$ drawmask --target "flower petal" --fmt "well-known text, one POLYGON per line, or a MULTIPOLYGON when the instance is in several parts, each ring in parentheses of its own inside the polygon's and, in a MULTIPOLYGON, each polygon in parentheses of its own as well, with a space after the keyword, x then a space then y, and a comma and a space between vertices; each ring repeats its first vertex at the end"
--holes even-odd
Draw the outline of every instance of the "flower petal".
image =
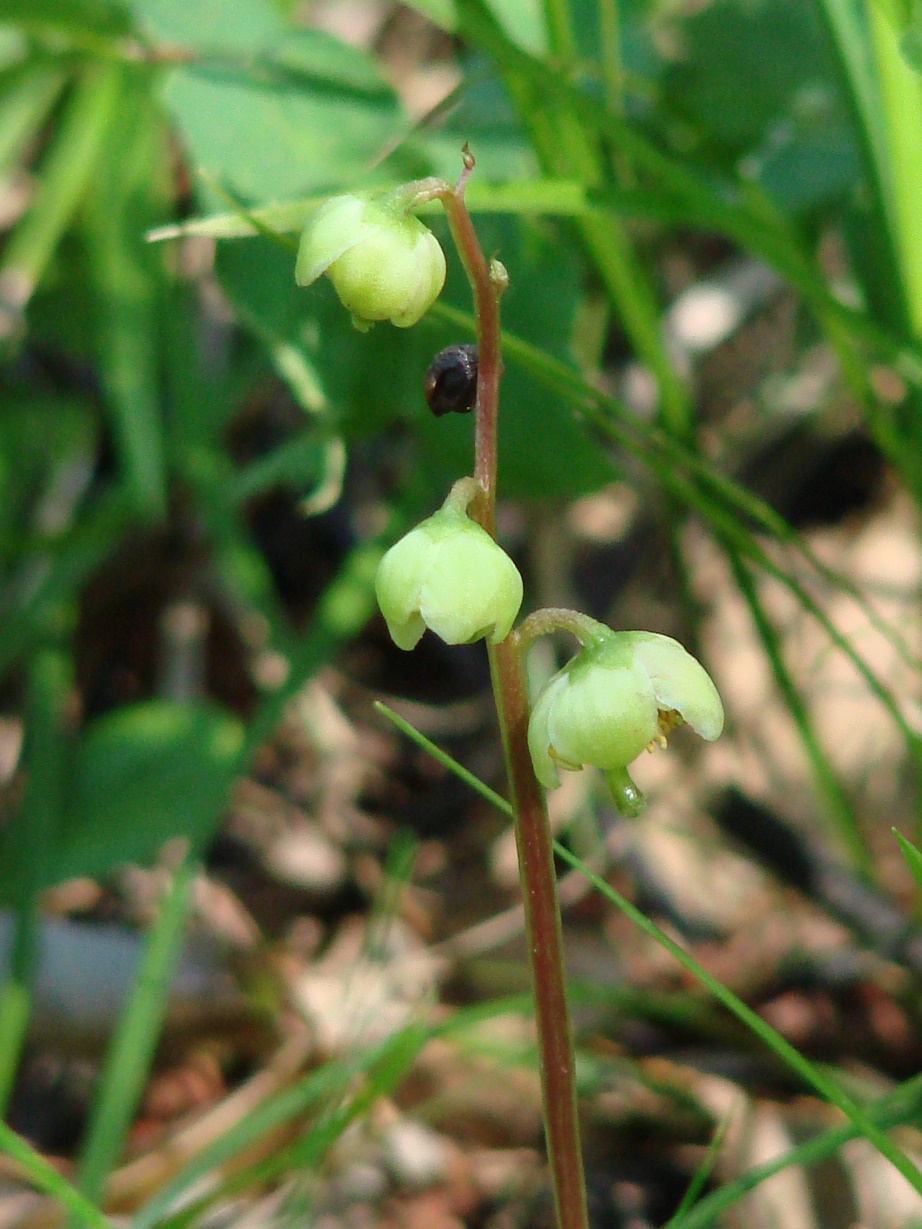
POLYGON ((679 642, 670 637, 648 632, 628 632, 619 634, 628 637, 638 660, 648 674, 659 709, 676 711, 704 740, 713 741, 720 736, 724 723, 724 711, 716 686, 699 662, 687 652, 679 642))
POLYGON ((439 542, 420 590, 420 612, 427 625, 448 644, 469 643, 488 634, 495 644, 508 634, 519 610, 523 594, 522 579, 513 562, 481 527, 465 517, 466 527, 439 542))
POLYGON ((624 767, 635 759, 657 733, 657 704, 648 675, 639 662, 631 661, 611 667, 578 656, 564 671, 567 684, 558 689, 548 719, 548 730, 552 751, 566 761, 608 769, 624 767))
POLYGON ((364 219, 367 202, 353 195, 341 195, 327 200, 311 215, 301 237, 295 271, 296 282, 302 286, 309 286, 348 250, 368 237, 375 229, 374 223, 369 224, 364 219))
POLYGON ((556 693, 565 683, 563 672, 559 672, 549 682, 540 693, 533 707, 528 728, 528 744, 536 777, 546 789, 556 789, 560 784, 557 765, 550 752, 551 742, 548 726, 549 714, 553 706, 556 693))
POLYGON ((393 640, 402 649, 411 650, 423 635, 425 625, 419 613, 420 590, 423 580, 431 565, 436 547, 423 524, 401 539, 385 553, 378 566, 375 582, 377 600, 393 640))

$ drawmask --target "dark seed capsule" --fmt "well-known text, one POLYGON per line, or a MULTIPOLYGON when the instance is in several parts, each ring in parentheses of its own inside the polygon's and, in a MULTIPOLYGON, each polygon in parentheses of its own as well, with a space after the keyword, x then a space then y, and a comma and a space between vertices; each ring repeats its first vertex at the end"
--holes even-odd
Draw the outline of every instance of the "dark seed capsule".
POLYGON ((424 381, 424 395, 430 410, 439 417, 449 413, 467 413, 473 409, 476 398, 478 367, 478 354, 476 345, 452 345, 439 352, 428 367, 424 381))

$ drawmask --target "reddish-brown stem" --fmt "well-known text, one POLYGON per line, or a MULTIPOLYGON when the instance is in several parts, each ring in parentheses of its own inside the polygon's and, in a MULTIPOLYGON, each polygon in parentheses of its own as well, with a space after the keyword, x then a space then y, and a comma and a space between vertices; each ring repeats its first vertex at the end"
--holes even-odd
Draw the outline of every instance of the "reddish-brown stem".
MULTIPOLYGON (((559 1229, 587 1229, 588 1221, 577 1111, 572 1031, 566 995, 562 936, 551 835, 544 793, 534 774, 527 742, 529 703, 522 656, 513 635, 489 649, 491 674, 512 797, 529 956, 532 972, 546 1139, 559 1229)), ((488 532, 495 535, 498 397, 502 369, 499 301, 505 282, 486 262, 464 202, 463 190, 474 161, 465 148, 465 171, 456 189, 442 197, 452 235, 472 289, 477 322, 478 358, 474 476, 482 495, 471 505, 471 513, 488 532)))
POLYGON ((456 190, 443 196, 442 201, 457 250, 472 289, 478 333, 478 372, 475 429, 475 458, 474 477, 484 493, 474 511, 486 531, 495 535, 495 513, 497 458, 498 393, 501 370, 501 333, 499 317, 499 289, 492 281, 489 268, 476 236, 470 216, 464 203, 463 190, 473 164, 471 156, 465 153, 465 171, 456 190))

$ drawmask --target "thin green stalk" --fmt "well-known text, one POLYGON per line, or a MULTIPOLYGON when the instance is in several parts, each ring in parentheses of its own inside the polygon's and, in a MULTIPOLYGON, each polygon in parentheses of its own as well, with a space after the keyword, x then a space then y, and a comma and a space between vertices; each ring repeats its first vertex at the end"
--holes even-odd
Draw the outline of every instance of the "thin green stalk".
POLYGON ((851 808, 839 782, 819 742, 808 713, 783 659, 778 637, 766 614, 749 571, 732 543, 723 542, 738 587, 748 608, 777 685, 787 708, 798 730, 818 788, 834 821, 840 837, 844 840, 853 864, 864 876, 871 877, 872 862, 851 808))
MULTIPOLYGON (((530 137, 546 174, 577 178, 586 187, 594 189, 604 186, 606 168, 599 148, 598 133, 585 123, 578 105, 579 93, 570 87, 565 73, 555 72, 510 45, 499 25, 480 0, 466 0, 460 9, 465 34, 496 59, 511 99, 530 137), (552 89, 542 89, 539 76, 555 84, 552 89), (518 72, 521 67, 534 65, 537 71, 518 72)), ((657 299, 636 254, 624 223, 615 214, 575 217, 575 226, 637 354, 653 373, 659 387, 662 421, 672 433, 686 438, 691 430, 691 409, 687 391, 676 371, 664 343, 657 299)))
POLYGON ((869 225, 872 241, 879 246, 887 267, 886 280, 889 284, 889 299, 897 307, 893 319, 905 321, 907 306, 895 239, 885 127, 878 84, 874 77, 866 24, 853 0, 816 0, 816 7, 827 32, 842 92, 849 110, 863 168, 869 200, 869 225))
POLYGON ((151 187, 162 170, 165 153, 160 119, 150 101, 148 85, 124 70, 117 115, 110 125, 105 155, 101 158, 94 191, 88 204, 86 232, 90 271, 99 293, 96 345, 98 366, 123 479, 130 498, 139 515, 153 519, 165 517, 168 502, 163 416, 160 385, 160 283, 156 260, 142 234, 155 216, 151 187))
MULTIPOLYGON (((853 1119, 847 1124, 830 1130, 768 1163, 754 1168, 705 1198, 670 1224, 671 1229, 702 1229, 761 1182, 787 1167, 808 1165, 829 1156, 848 1142, 865 1134, 862 1126, 853 1119)), ((788 1063, 792 1052, 798 1060, 797 1073, 804 1076, 803 1065, 812 1071, 812 1066, 735 996, 717 983, 689 956, 665 937, 659 929, 610 888, 605 881, 591 874, 580 859, 558 842, 554 842, 553 851, 580 873, 585 874, 599 891, 606 895, 652 938, 663 945, 734 1014, 750 1029, 757 1020, 757 1033, 784 1063, 788 1063)), ((878 1102, 861 1111, 874 1126, 882 1131, 912 1120, 917 1115, 922 1094, 922 1077, 915 1077, 878 1102)), ((504 814, 510 814, 509 804, 446 753, 380 702, 376 707, 414 742, 504 814)), ((496 1010, 495 1003, 468 1010, 470 1019, 480 1010, 489 1016, 496 1010)), ((671 1018, 686 1026, 691 1022, 686 1015, 678 1014, 671 1018)), ((650 996, 639 995, 636 1011, 650 996)), ((595 1001, 590 994, 586 1001, 595 1001)))
POLYGON ((878 2, 871 0, 866 5, 880 88, 885 144, 889 157, 889 184, 892 206, 893 229, 906 297, 910 325, 916 336, 922 335, 922 159, 919 152, 922 139, 922 81, 900 52, 895 28, 878 2))
POLYGON ((360 1054, 330 1062, 311 1072, 292 1085, 266 1098, 207 1145, 195 1152, 178 1174, 158 1190, 136 1215, 131 1229, 151 1229, 168 1216, 170 1207, 183 1198, 209 1174, 290 1122, 303 1118, 335 1097, 345 1095, 357 1077, 365 1076, 378 1066, 385 1071, 394 1065, 403 1066, 429 1039, 432 1031, 419 1022, 415 1022, 383 1041, 366 1049, 360 1054))
POLYGON ((25 762, 29 778, 23 804, 8 835, 7 853, 19 870, 11 903, 14 910, 14 931, 9 973, 0 998, 0 1118, 7 1106, 26 1033, 37 966, 40 922, 39 887, 45 880, 45 867, 49 852, 54 849, 63 811, 69 748, 68 709, 72 684, 72 661, 68 652, 56 644, 38 648, 28 667, 25 762))
POLYGON ((608 109, 619 115, 624 115, 624 77, 618 0, 598 0, 601 63, 605 102, 608 109))
POLYGON ((107 1180, 118 1159, 149 1073, 151 1061, 159 1038, 171 980, 181 952, 188 909, 189 890, 195 871, 195 863, 188 858, 174 874, 172 883, 162 901, 158 916, 148 937, 138 974, 136 986, 111 1040, 105 1066, 96 1095, 77 1169, 77 1187, 83 1195, 97 1203, 102 1200, 107 1180))
MULTIPOLYGON (((512 634, 498 645, 488 645, 492 681, 512 797, 527 940, 533 983, 546 1143, 559 1229, 589 1229, 577 1109, 573 1036, 566 994, 562 933, 550 828, 544 792, 535 777, 527 742, 529 703, 523 660, 512 634)), ((497 476, 497 434, 500 378, 502 370, 499 300, 506 283, 493 264, 488 267, 463 200, 463 189, 474 160, 465 151, 465 172, 456 190, 442 198, 451 232, 471 286, 477 319, 478 369, 475 439, 475 477, 484 493, 471 510, 484 528, 494 534, 497 476)))
POLYGON ((566 67, 571 67, 575 56, 575 46, 570 11, 569 0, 544 0, 544 15, 549 49, 552 55, 566 67))
POLYGON ((71 1216, 71 1224, 87 1224, 95 1229, 114 1229, 113 1223, 76 1189, 36 1150, 0 1120, 0 1151, 20 1165, 32 1184, 56 1200, 71 1216))
POLYGON ((7 303, 19 310, 24 308, 42 277, 57 245, 73 216, 90 181, 117 106, 121 71, 109 65, 94 65, 85 70, 74 86, 51 148, 42 166, 39 186, 33 205, 16 227, 7 245, 0 268, 0 294, 7 303))
POLYGON ((917 1192, 922 1193, 922 1172, 903 1150, 892 1142, 875 1120, 873 1114, 854 1101, 834 1079, 804 1057, 756 1013, 703 968, 631 903, 559 843, 555 843, 555 853, 572 868, 579 870, 596 889, 628 917, 632 924, 666 950, 781 1061, 822 1098, 840 1110, 863 1136, 895 1167, 917 1192))

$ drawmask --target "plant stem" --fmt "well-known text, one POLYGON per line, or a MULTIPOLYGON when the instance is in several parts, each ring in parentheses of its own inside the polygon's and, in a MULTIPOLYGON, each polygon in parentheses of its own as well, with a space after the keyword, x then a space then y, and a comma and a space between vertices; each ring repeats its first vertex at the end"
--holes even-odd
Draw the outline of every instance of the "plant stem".
MULTIPOLYGON (((587 1229, 588 1221, 577 1111, 572 1031, 566 995, 562 935, 551 834, 544 793, 534 774, 527 742, 529 707, 523 660, 513 633, 498 645, 488 645, 494 695, 503 742, 513 807, 528 947, 533 983, 546 1141, 559 1229, 587 1229)), ((486 531, 495 535, 499 382, 502 370, 499 300, 505 284, 504 271, 494 263, 488 266, 462 198, 474 160, 465 147, 465 170, 456 189, 442 198, 452 235, 473 292, 478 335, 478 375, 475 438, 475 478, 482 492, 470 510, 486 531)))
POLYGON ((523 652, 538 638, 559 631, 568 632, 575 637, 583 648, 611 636, 611 629, 581 612, 559 607, 550 607, 538 610, 529 615, 513 633, 518 648, 523 652))
POLYGON ((477 238, 463 195, 467 178, 474 165, 473 158, 465 146, 464 157, 465 170, 456 189, 442 198, 452 236, 472 290, 478 335, 478 372, 476 405, 474 477, 484 492, 472 511, 485 530, 495 537, 495 505, 496 499, 498 399, 499 381, 502 369, 499 300, 501 289, 495 284, 477 238))

